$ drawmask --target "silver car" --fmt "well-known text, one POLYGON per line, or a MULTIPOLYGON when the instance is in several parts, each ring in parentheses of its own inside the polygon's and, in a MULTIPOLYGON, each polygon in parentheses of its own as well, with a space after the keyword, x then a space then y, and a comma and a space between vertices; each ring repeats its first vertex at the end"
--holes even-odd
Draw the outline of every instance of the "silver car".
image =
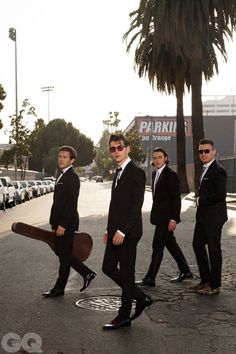
POLYGON ((11 207, 16 205, 16 195, 15 197, 16 192, 15 188, 12 183, 11 178, 7 176, 3 176, 5 177, 0 177, 1 181, 6 193, 6 205, 7 207, 11 207))
POLYGON ((33 193, 33 197, 39 197, 41 195, 39 186, 37 184, 35 180, 30 180, 28 181, 32 188, 33 193))
POLYGON ((5 187, 4 189, 1 179, 0 180, 0 209, 1 209, 5 210, 6 208, 6 200, 7 196, 5 191, 5 187))
POLYGON ((20 183, 25 189, 25 199, 28 200, 33 199, 33 192, 32 187, 29 182, 24 180, 25 181, 20 181, 20 183))
POLYGON ((14 186, 16 190, 16 195, 15 193, 16 198, 16 202, 20 204, 24 202, 25 202, 26 198, 25 194, 26 196, 25 188, 21 185, 20 181, 12 181, 12 183, 14 186))

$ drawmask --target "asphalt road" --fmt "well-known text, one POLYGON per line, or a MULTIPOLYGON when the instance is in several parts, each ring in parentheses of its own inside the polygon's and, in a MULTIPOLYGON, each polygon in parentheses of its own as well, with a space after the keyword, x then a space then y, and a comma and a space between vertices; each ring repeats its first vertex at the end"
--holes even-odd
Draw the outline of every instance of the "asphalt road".
MULTIPOLYGON (((11 232, 11 224, 17 220, 48 229, 48 218, 52 201, 52 194, 32 200, 16 207, 0 213, 0 282, 1 286, 0 295, 1 316, 0 321, 0 353, 34 353, 41 352, 45 354, 168 354, 206 354, 210 353, 229 354, 236 352, 235 295, 236 264, 235 259, 236 240, 235 233, 235 211, 229 211, 230 219, 225 230, 224 253, 225 257, 224 280, 225 292, 213 299, 203 299, 198 295, 189 294, 186 289, 189 283, 174 285, 168 281, 177 271, 174 262, 166 252, 157 282, 157 288, 144 290, 154 298, 154 304, 135 321, 130 328, 123 328, 117 331, 107 333, 102 330, 102 326, 116 316, 115 302, 120 294, 120 289, 100 271, 104 250, 102 236, 105 231, 111 184, 103 183, 83 182, 79 201, 80 229, 92 235, 94 243, 93 251, 86 264, 97 272, 97 276, 85 292, 79 293, 83 280, 72 269, 67 286, 65 296, 53 299, 43 299, 41 294, 52 287, 57 276, 58 260, 47 245, 39 241, 29 239, 11 232), (76 305, 78 300, 91 308, 81 308, 76 305)), ((182 222, 176 233, 194 273, 198 273, 191 245, 195 210, 192 202, 184 200, 182 210, 182 222)), ((149 222, 149 212, 151 204, 151 192, 146 192, 143 210, 144 224, 144 235, 138 247, 136 277, 140 278, 144 275, 149 262, 153 228, 149 222)))

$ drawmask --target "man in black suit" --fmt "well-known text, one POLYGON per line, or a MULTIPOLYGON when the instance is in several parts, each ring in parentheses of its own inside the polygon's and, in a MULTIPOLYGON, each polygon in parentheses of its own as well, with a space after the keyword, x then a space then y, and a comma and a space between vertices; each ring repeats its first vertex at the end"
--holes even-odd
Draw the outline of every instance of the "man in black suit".
POLYGON ((109 148, 111 156, 119 167, 113 181, 111 197, 108 218, 107 231, 103 237, 106 247, 102 268, 104 273, 122 288, 121 304, 117 317, 109 323, 103 326, 103 330, 111 330, 130 325, 132 320, 138 317, 142 313, 144 309, 152 304, 152 299, 141 291, 135 284, 135 265, 137 244, 142 235, 142 218, 141 211, 144 197, 146 177, 144 171, 135 164, 129 157, 130 148, 128 140, 122 135, 111 135, 109 142, 109 148), (133 299, 137 300, 134 314, 130 317, 133 299))
POLYGON ((152 246, 152 256, 149 268, 144 278, 136 283, 141 286, 155 286, 155 278, 160 267, 163 257, 165 246, 176 261, 180 274, 171 280, 173 282, 180 282, 185 279, 193 277, 183 253, 178 244, 174 235, 174 231, 180 220, 181 200, 178 175, 168 167, 168 154, 163 148, 157 147, 152 154, 153 164, 156 169, 152 175, 152 184, 153 202, 150 219, 151 223, 156 226, 152 246))
POLYGON ((203 164, 203 171, 200 177, 199 186, 199 195, 197 199, 197 206, 196 221, 193 240, 193 247, 195 254, 201 279, 200 283, 192 286, 191 289, 196 291, 201 294, 206 295, 220 294, 222 261, 221 242, 221 236, 223 224, 227 221, 226 192, 226 181, 227 177, 226 172, 222 166, 215 160, 216 152, 213 141, 205 139, 200 141, 199 146, 199 157, 203 164), (206 244, 208 247, 208 255, 206 249, 206 244))
POLYGON ((57 180, 54 192, 52 209, 51 207, 50 223, 53 231, 55 231, 55 252, 59 258, 60 263, 59 270, 59 276, 53 288, 48 292, 43 293, 43 297, 54 297, 64 295, 64 289, 67 283, 71 266, 83 277, 83 286, 80 291, 82 291, 89 285, 91 281, 96 275, 96 273, 92 271, 77 258, 72 254, 73 240, 73 235, 74 231, 78 230, 79 224, 79 217, 77 209, 77 204, 80 187, 80 181, 78 176, 74 171, 73 164, 77 157, 76 150, 70 146, 63 146, 59 148, 58 159, 58 163, 61 173, 57 180))

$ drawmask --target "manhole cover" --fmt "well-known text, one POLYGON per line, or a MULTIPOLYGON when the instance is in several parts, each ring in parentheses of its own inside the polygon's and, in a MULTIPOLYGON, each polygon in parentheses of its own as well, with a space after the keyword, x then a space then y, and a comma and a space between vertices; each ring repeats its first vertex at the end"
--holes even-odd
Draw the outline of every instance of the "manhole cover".
MULTIPOLYGON (((118 296, 113 296, 105 295, 107 296, 103 296, 91 297, 87 298, 76 301, 76 306, 80 307, 80 308, 96 310, 105 311, 117 311, 121 305, 121 298, 118 296)), ((135 307, 135 303, 133 303, 133 308, 135 307)))

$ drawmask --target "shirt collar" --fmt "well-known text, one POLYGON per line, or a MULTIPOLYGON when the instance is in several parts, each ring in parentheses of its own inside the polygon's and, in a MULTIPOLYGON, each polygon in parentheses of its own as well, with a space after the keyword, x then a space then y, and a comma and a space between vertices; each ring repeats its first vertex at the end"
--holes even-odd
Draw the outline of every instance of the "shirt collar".
POLYGON ((166 164, 161 167, 162 168, 156 169, 157 174, 158 172, 159 174, 160 175, 162 171, 163 171, 166 166, 166 164))
POLYGON ((129 156, 124 162, 122 162, 124 163, 118 166, 122 168, 122 172, 124 170, 127 165, 131 160, 129 156))
POLYGON ((215 160, 215 159, 203 165, 203 167, 208 168, 215 160))
POLYGON ((63 174, 73 166, 74 165, 71 165, 67 167, 63 169, 62 170, 63 174))

